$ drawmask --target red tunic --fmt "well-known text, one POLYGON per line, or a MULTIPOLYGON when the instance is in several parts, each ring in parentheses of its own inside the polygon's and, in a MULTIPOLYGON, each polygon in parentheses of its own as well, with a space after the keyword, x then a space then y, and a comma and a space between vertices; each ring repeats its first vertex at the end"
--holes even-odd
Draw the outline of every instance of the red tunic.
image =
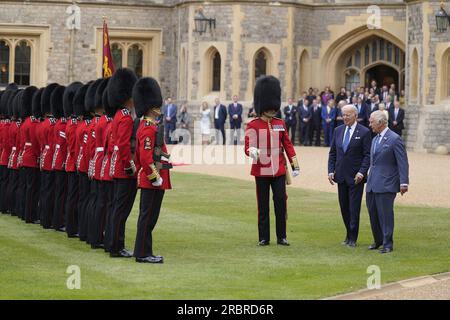
POLYGON ((86 159, 88 167, 88 174, 91 179, 93 179, 95 172, 95 164, 96 142, 97 126, 100 119, 100 117, 96 116, 95 116, 91 122, 90 126, 89 127, 89 136, 87 144, 87 155, 85 159, 86 159))
POLYGON ((39 140, 37 136, 37 129, 40 123, 40 121, 34 117, 27 117, 22 126, 22 135, 21 133, 23 143, 22 160, 22 166, 30 168, 39 168, 40 145, 39 140))
POLYGON ((55 146, 54 150, 52 166, 53 170, 64 171, 65 167, 65 162, 67 158, 67 142, 66 131, 67 121, 65 118, 57 119, 54 129, 54 138, 55 146))
POLYGON ((100 175, 101 180, 106 181, 112 181, 113 177, 111 173, 111 165, 110 167, 111 162, 111 158, 114 151, 114 143, 112 133, 112 121, 113 119, 108 117, 108 122, 105 131, 105 155, 102 162, 102 166, 101 170, 100 175))
POLYGON ((77 129, 77 158, 76 167, 78 172, 87 173, 88 169, 88 166, 86 162, 87 147, 87 143, 89 138, 89 127, 92 121, 88 119, 82 121, 77 129))
MULTIPOLYGON (((154 148, 156 140, 157 130, 158 129, 156 124, 144 119, 140 124, 136 136, 136 166, 138 173, 138 188, 145 189, 157 189, 162 190, 171 189, 170 174, 168 169, 157 170, 154 163, 153 156, 154 148), (162 186, 158 187, 153 186, 152 183, 160 176, 163 180, 162 186)), ((163 144, 162 149, 163 152, 167 153, 167 149, 165 144, 163 144)), ((160 161, 163 163, 168 163, 165 161, 160 161)))
POLYGON ((13 169, 17 169, 17 162, 18 152, 19 152, 17 148, 19 143, 18 142, 18 134, 20 125, 17 121, 13 121, 9 127, 9 138, 11 149, 10 154, 8 160, 8 168, 13 169))
POLYGON ((103 161, 105 157, 106 133, 106 129, 108 125, 108 116, 104 115, 100 117, 96 126, 95 133, 96 138, 95 141, 95 153, 92 162, 93 167, 92 171, 93 178, 98 181, 102 180, 101 176, 102 166, 103 161))
POLYGON ((249 157, 249 148, 253 147, 260 150, 260 155, 257 162, 253 161, 251 175, 258 177, 278 177, 286 174, 286 160, 284 154, 285 150, 292 166, 297 163, 296 157, 296 153, 289 137, 284 121, 278 118, 272 118, 269 122, 265 121, 260 118, 257 118, 248 123, 245 134, 245 154, 249 157))
POLYGON ((114 150, 111 159, 111 172, 114 179, 129 179, 133 177, 126 174, 125 169, 130 167, 133 157, 131 151, 131 138, 132 136, 134 123, 131 115, 128 109, 125 108, 116 112, 112 125, 112 132, 114 143, 114 150))
POLYGON ((15 159, 13 159, 13 169, 19 169, 22 167, 23 159, 22 154, 24 146, 23 135, 23 124, 21 120, 20 122, 16 122, 18 129, 16 141, 16 152, 15 159))
POLYGON ((42 146, 41 161, 41 170, 48 171, 52 171, 52 167, 53 157, 55 147, 54 134, 54 130, 56 123, 56 119, 52 118, 46 118, 41 125, 42 146))
POLYGON ((79 123, 77 119, 71 118, 66 125, 66 133, 67 151, 66 164, 65 168, 66 172, 76 172, 76 168, 77 150, 77 135, 78 123, 79 123))
POLYGON ((12 148, 9 137, 9 129, 11 125, 11 121, 9 119, 5 119, 4 121, 3 119, 2 134, 2 152, 0 158, 0 165, 5 166, 7 166, 9 161, 9 157, 12 148))

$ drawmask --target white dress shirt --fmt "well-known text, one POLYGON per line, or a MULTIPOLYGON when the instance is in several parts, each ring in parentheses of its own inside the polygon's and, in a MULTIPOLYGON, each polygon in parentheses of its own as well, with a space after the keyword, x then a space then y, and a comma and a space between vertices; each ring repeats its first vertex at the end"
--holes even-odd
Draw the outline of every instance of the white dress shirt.
POLYGON ((346 133, 347 135, 347 131, 350 130, 350 141, 349 139, 350 142, 355 131, 357 124, 356 120, 355 122, 350 128, 349 130, 349 128, 347 125, 346 128, 344 132, 343 142, 344 144, 346 133))
POLYGON ((215 115, 215 119, 219 119, 220 105, 218 105, 216 106, 215 115))

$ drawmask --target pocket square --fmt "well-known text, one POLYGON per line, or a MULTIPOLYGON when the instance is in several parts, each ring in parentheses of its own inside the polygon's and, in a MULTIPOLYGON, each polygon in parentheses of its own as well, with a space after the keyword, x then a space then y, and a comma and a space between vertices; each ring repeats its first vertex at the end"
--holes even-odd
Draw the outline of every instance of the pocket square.
POLYGON ((354 138, 356 139, 354 140, 360 140, 362 138, 358 136, 354 138))

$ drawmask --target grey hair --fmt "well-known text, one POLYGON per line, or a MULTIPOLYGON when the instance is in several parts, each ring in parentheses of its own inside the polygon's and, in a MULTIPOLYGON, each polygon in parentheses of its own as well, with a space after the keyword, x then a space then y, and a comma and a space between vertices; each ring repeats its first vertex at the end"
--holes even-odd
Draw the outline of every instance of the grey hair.
POLYGON ((385 112, 378 110, 374 112, 373 112, 371 116, 375 119, 378 123, 386 125, 388 124, 388 120, 386 115, 385 112))
POLYGON ((354 114, 358 115, 359 112, 356 106, 352 104, 348 104, 344 106, 343 106, 341 110, 344 111, 344 109, 350 109, 356 113, 354 114))

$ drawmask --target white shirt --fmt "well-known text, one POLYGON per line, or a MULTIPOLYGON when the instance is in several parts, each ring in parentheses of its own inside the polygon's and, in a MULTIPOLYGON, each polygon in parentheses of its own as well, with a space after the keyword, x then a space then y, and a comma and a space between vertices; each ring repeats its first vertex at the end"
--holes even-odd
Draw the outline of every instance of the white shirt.
POLYGON ((215 115, 215 119, 219 119, 220 105, 218 105, 216 106, 215 115))
POLYGON ((355 122, 350 128, 350 130, 349 127, 347 125, 346 128, 344 132, 343 143, 344 143, 347 132, 349 129, 350 131, 350 140, 349 140, 350 142, 355 131, 357 124, 356 120, 355 122))

